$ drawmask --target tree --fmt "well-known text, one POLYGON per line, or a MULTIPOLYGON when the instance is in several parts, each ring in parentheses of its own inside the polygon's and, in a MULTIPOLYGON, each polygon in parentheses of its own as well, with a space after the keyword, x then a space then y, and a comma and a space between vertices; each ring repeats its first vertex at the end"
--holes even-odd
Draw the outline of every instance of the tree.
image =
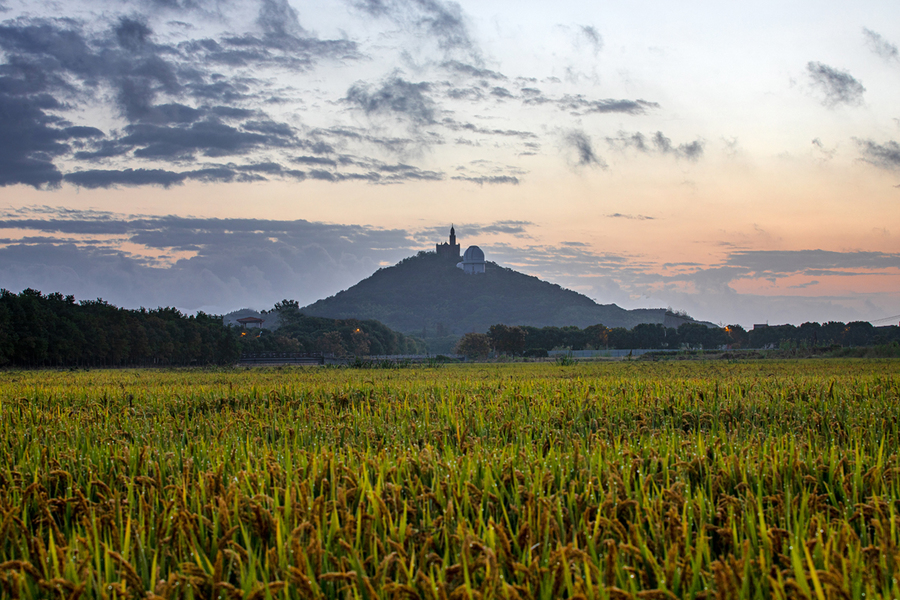
POLYGON ((456 353, 463 355, 469 358, 482 358, 487 356, 491 349, 491 343, 488 335, 479 333, 466 333, 459 341, 456 346, 456 353))
POLYGON ((520 354, 525 350, 525 332, 522 328, 515 326, 512 327, 502 324, 491 325, 488 334, 491 346, 500 353, 515 355, 520 354))
POLYGON ((739 324, 731 324, 725 327, 725 332, 727 336, 729 345, 733 348, 744 348, 748 346, 750 337, 748 332, 739 324))
POLYGON ((595 349, 607 348, 608 344, 608 335, 609 329, 601 324, 597 324, 586 327, 584 331, 586 335, 587 343, 595 349))
POLYGON ((324 354, 331 354, 337 356, 345 355, 345 350, 343 346, 340 333, 336 331, 330 331, 320 336, 316 342, 316 347, 318 351, 324 354))

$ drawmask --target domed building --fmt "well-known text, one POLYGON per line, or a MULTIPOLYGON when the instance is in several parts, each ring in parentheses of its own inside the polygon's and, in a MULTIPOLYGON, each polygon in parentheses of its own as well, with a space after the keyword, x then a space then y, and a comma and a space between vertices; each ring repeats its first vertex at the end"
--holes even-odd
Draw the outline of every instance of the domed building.
POLYGON ((458 263, 457 267, 463 270, 467 274, 481 274, 485 273, 485 261, 484 252, 477 246, 470 246, 464 253, 462 262, 458 263))

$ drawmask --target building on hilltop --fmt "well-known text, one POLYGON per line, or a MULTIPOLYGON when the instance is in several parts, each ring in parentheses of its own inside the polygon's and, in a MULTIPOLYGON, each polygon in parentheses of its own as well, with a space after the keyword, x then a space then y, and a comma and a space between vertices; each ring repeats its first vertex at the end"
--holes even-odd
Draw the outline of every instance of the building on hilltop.
POLYGON ((470 246, 464 254, 462 262, 458 263, 457 267, 463 270, 465 274, 481 274, 485 273, 485 259, 483 251, 477 246, 470 246))
POLYGON ((458 261, 460 258, 460 246, 456 241, 456 237, 454 228, 451 224, 449 239, 449 243, 436 244, 436 252, 438 256, 450 260, 458 261))
POLYGON ((484 252, 477 246, 470 246, 462 257, 460 255, 460 244, 456 242, 455 228, 451 225, 449 238, 449 242, 436 244, 436 252, 439 257, 457 262, 456 266, 462 270, 467 274, 472 274, 485 273, 485 263, 484 252))

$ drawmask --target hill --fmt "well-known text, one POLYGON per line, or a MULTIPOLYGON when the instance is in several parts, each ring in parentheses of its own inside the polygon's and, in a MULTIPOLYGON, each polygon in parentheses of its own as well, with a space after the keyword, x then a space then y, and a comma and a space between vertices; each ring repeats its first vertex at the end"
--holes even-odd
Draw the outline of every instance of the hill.
POLYGON ((600 323, 610 328, 619 327, 631 328, 642 323, 659 323, 671 328, 695 320, 661 309, 626 310, 614 304, 599 304, 582 294, 487 261, 484 274, 466 275, 454 263, 433 253, 420 252, 417 256, 406 258, 394 266, 380 269, 371 276, 348 289, 304 307, 301 311, 307 315, 334 318, 375 319, 398 331, 433 336, 458 336, 471 331, 484 332, 493 324, 544 326, 573 326, 584 327, 600 323))

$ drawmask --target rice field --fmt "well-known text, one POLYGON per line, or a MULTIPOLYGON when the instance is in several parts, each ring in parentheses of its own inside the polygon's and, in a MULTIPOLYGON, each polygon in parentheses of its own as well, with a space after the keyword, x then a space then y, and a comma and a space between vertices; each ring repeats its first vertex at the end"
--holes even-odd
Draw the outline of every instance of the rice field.
POLYGON ((842 599, 900 598, 900 361, 826 361, 465 365, 391 370, 344 369, 40 371, 0 373, 0 598, 407 599, 554 599, 779 598, 842 599))

